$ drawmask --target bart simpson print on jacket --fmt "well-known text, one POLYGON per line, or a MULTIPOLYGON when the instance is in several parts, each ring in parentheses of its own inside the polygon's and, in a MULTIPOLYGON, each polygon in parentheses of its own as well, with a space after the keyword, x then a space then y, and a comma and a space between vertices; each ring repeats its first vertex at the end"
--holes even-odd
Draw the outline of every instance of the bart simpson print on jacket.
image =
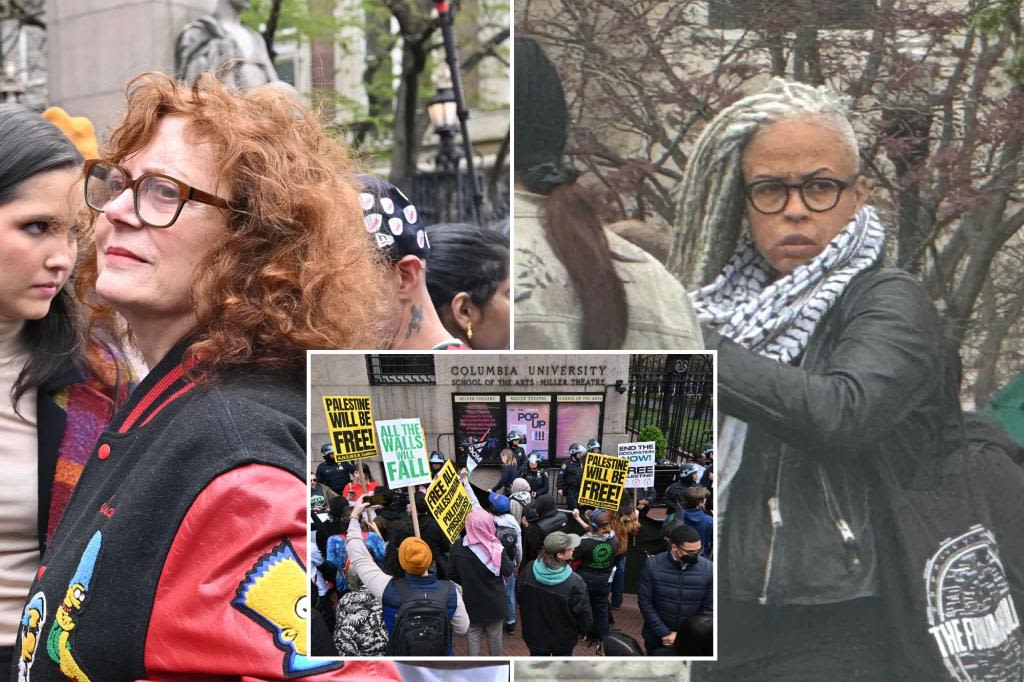
POLYGON ((284 540, 269 552, 261 556, 240 584, 231 603, 236 608, 273 633, 275 646, 284 651, 283 672, 287 678, 300 677, 343 667, 342 661, 313 661, 308 658, 307 622, 310 614, 310 604, 307 592, 309 584, 305 568, 288 540, 284 540))
POLYGON ((65 676, 78 682, 90 682, 90 679, 81 668, 73 656, 71 635, 75 627, 75 615, 81 611, 86 603, 96 561, 100 549, 102 538, 100 530, 95 532, 81 557, 75 573, 70 582, 63 602, 55 612, 54 619, 47 640, 47 651, 50 658, 58 664, 65 676))

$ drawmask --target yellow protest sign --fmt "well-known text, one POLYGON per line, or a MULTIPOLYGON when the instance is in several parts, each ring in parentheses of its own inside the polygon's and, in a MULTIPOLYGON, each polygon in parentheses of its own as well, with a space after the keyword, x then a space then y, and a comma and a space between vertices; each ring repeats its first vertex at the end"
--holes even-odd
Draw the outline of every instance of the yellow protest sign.
POLYGON ((445 464, 429 486, 426 493, 426 503, 429 511, 436 520, 450 541, 454 542, 464 527, 466 519, 472 508, 472 503, 461 481, 451 460, 446 460, 445 464))
POLYGON ((578 504, 582 506, 589 506, 612 510, 618 509, 630 464, 629 459, 592 452, 586 455, 584 477, 581 483, 578 499, 578 504))
POLYGON ((348 461, 375 456, 377 452, 376 447, 376 440, 370 396, 323 396, 323 402, 330 436, 334 449, 336 462, 348 461))

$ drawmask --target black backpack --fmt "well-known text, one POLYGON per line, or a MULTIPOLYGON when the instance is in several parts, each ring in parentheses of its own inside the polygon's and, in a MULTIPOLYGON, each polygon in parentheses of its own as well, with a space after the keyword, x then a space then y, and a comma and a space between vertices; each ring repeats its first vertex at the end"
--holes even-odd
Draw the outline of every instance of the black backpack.
MULTIPOLYGON (((612 630, 602 641, 599 650, 599 655, 610 656, 643 656, 644 652, 639 643, 636 639, 620 630, 612 630)), ((651 651, 647 655, 653 655, 651 651)))
POLYGON ((452 588, 450 582, 444 581, 444 588, 428 592, 416 590, 403 578, 391 580, 400 595, 401 603, 396 615, 394 626, 389 638, 385 653, 389 656, 448 656, 452 647, 452 629, 448 614, 448 596, 452 588))
POLYGON ((552 515, 538 519, 535 524, 540 527, 545 537, 551 533, 560 529, 566 524, 566 517, 560 512, 559 512, 552 515))
POLYGON ((516 560, 517 534, 514 529, 504 526, 497 526, 496 530, 496 534, 510 562, 514 564, 516 560))

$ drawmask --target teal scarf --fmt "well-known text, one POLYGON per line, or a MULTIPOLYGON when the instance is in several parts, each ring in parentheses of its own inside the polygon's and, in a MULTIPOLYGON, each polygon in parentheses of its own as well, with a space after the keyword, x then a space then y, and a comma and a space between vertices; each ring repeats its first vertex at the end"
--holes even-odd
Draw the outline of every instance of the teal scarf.
POLYGON ((571 567, 567 565, 559 569, 551 569, 540 559, 533 561, 533 573, 539 583, 546 585, 558 585, 565 581, 572 572, 571 567))

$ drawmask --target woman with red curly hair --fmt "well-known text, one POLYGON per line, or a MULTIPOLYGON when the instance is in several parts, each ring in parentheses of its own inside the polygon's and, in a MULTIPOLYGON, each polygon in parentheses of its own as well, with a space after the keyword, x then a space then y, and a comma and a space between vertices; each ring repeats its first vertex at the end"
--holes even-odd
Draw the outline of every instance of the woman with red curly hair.
POLYGON ((189 88, 149 73, 129 83, 127 111, 102 159, 85 164, 85 201, 95 212, 90 244, 77 285, 80 297, 91 306, 93 323, 113 320, 116 312, 150 371, 101 435, 30 592, 45 608, 44 639, 29 663, 33 680, 232 678, 280 679, 321 675, 332 679, 399 680, 392 663, 311 660, 305 518, 300 500, 305 496, 305 354, 308 349, 372 347, 376 342, 381 300, 379 263, 366 236, 351 162, 310 115, 275 87, 232 93, 206 75, 189 88))

